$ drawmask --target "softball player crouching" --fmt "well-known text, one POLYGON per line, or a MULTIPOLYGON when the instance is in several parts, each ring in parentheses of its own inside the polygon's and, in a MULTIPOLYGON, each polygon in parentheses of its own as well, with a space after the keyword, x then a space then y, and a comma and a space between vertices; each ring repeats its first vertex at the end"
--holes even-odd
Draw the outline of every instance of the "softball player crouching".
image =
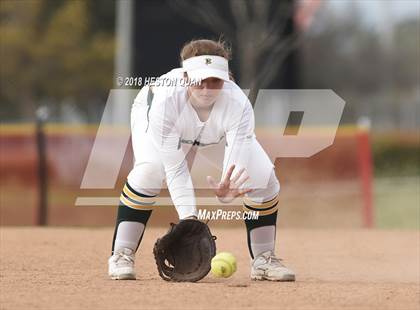
POLYGON ((190 172, 188 165, 196 149, 204 146, 225 142, 222 179, 219 183, 209 176, 207 181, 221 202, 229 202, 242 195, 244 210, 260 211, 258 219, 245 219, 248 246, 251 258, 251 280, 295 281, 294 272, 284 266, 274 252, 275 245, 278 199, 280 186, 275 174, 273 164, 256 139, 254 132, 254 115, 252 106, 246 96, 235 82, 230 79, 228 64, 230 53, 223 42, 208 40, 194 40, 184 45, 181 54, 182 67, 172 70, 162 77, 170 80, 191 81, 190 87, 180 83, 142 88, 134 101, 131 114, 132 145, 134 151, 135 163, 121 194, 112 246, 112 255, 109 259, 109 276, 113 279, 136 279, 134 266, 135 254, 141 241, 156 198, 165 179, 180 220, 197 217, 196 202, 190 172), (198 85, 192 85, 196 80, 202 80, 198 85))

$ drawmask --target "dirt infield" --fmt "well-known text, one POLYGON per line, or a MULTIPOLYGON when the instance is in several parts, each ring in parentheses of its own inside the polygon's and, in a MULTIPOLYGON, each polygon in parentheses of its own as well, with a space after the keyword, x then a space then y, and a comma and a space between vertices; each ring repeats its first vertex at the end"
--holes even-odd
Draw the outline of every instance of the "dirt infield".
POLYGON ((212 227, 213 233, 218 236, 217 245, 219 251, 225 250, 234 253, 238 259, 238 272, 230 279, 216 279, 209 276, 199 283, 166 283, 157 274, 151 250, 155 239, 166 231, 161 228, 148 227, 137 257, 138 281, 112 281, 107 278, 106 271, 112 233, 112 228, 1 228, 0 259, 0 309, 207 309, 419 309, 420 299, 419 287, 420 231, 316 230, 279 230, 277 237, 277 252, 297 274, 297 283, 253 282, 249 280, 249 261, 244 229, 231 229, 212 227))

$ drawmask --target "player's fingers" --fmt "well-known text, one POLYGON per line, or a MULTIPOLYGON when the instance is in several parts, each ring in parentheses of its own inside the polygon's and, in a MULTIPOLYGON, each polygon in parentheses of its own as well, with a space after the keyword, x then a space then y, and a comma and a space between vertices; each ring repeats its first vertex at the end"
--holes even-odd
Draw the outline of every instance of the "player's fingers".
POLYGON ((222 184, 226 186, 228 184, 229 184, 231 176, 235 167, 234 163, 228 170, 226 174, 224 180, 223 178, 222 184))
POLYGON ((228 183, 220 183, 219 188, 221 190, 228 190, 230 188, 230 184, 228 183))
POLYGON ((248 176, 245 177, 240 180, 235 184, 235 188, 240 188, 244 183, 248 181, 250 177, 248 176))
POLYGON ((231 182, 236 183, 239 179, 245 170, 245 168, 242 168, 231 180, 231 182))
POLYGON ((239 192, 239 195, 237 196, 243 195, 252 191, 252 189, 241 189, 243 190, 239 190, 238 194, 239 192))

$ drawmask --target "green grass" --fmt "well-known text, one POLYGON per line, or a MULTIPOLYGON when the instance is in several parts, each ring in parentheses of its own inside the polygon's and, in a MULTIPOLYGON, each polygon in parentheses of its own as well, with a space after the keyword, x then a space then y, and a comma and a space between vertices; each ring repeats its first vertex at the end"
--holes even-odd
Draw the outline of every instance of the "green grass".
POLYGON ((380 228, 411 229, 420 229, 420 176, 415 176, 413 177, 377 178, 375 180, 374 188, 375 210, 375 215, 376 227, 380 228))

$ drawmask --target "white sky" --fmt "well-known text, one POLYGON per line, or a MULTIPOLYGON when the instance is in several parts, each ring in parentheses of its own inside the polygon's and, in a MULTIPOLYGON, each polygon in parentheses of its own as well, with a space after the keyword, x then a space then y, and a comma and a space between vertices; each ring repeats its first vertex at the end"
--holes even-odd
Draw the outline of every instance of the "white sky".
POLYGON ((408 18, 419 18, 420 14, 420 0, 323 0, 326 6, 336 10, 341 13, 345 13, 346 9, 352 1, 360 11, 361 15, 365 17, 365 21, 369 24, 381 23, 385 17, 389 16, 392 20, 399 21, 408 18))
POLYGON ((361 21, 365 27, 380 34, 385 38, 391 38, 395 24, 405 19, 417 18, 420 34, 420 0, 322 0, 323 2, 321 9, 328 10, 334 10, 335 14, 342 15, 346 14, 350 6, 354 5, 358 11, 362 19, 361 21))

